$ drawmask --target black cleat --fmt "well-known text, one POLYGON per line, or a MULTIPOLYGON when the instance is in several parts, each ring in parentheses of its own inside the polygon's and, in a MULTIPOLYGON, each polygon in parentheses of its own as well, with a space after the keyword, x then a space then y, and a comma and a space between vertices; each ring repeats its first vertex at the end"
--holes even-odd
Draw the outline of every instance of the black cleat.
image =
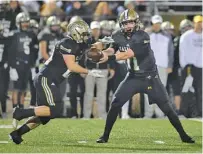
POLYGON ((107 143, 108 141, 108 139, 102 136, 103 137, 101 137, 95 141, 98 143, 107 143))
POLYGON ((9 138, 16 144, 20 144, 23 140, 21 136, 19 135, 18 135, 17 131, 14 131, 9 134, 9 138))
POLYGON ((189 136, 187 134, 181 137, 182 142, 189 143, 195 143, 195 140, 194 140, 189 136))

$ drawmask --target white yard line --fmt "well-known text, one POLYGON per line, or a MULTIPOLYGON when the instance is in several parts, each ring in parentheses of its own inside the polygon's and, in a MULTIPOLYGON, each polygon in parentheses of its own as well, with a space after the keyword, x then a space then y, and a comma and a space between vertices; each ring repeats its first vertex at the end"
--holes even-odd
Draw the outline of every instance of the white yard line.
POLYGON ((165 142, 160 140, 156 140, 158 141, 154 141, 154 143, 159 144, 165 144, 165 142))
POLYGON ((201 118, 187 118, 190 120, 194 121, 203 122, 203 119, 201 118))
POLYGON ((0 141, 0 144, 8 144, 10 142, 6 141, 0 141))
MULTIPOLYGON (((11 125, 0 125, 0 129, 8 129, 9 127, 9 129, 14 127, 11 125)), ((19 128, 21 125, 18 126, 18 127, 19 128)))

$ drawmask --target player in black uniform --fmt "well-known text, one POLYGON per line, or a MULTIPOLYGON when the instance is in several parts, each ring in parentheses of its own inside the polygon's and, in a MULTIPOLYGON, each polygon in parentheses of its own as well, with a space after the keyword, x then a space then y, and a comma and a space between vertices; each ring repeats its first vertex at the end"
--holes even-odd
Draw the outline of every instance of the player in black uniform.
POLYGON ((50 120, 59 116, 61 111, 60 109, 62 100, 59 89, 59 84, 63 82, 63 80, 69 76, 71 71, 72 72, 87 74, 97 77, 103 77, 98 70, 88 70, 84 68, 77 64, 76 60, 81 56, 88 47, 89 42, 91 42, 90 37, 89 27, 86 22, 82 21, 77 21, 68 25, 68 32, 70 32, 70 35, 58 42, 55 47, 54 51, 49 59, 45 63, 43 70, 42 68, 35 78, 35 85, 37 93, 37 103, 38 107, 27 109, 23 109, 17 108, 14 110, 13 117, 14 121, 21 120, 28 117, 31 117, 27 122, 18 129, 10 133, 10 137, 16 144, 20 144, 23 141, 21 137, 24 134, 35 128, 41 124, 47 124, 50 120))
POLYGON ((3 36, 4 30, 3 25, 4 24, 0 23, 0 101, 1 107, 0 111, 3 113, 0 112, 0 117, 4 118, 6 115, 6 103, 8 87, 9 80, 9 76, 8 57, 7 47, 8 43, 8 39, 3 36))
POLYGON ((10 68, 10 79, 15 82, 14 83, 14 88, 12 97, 13 105, 14 109, 18 105, 23 108, 25 92, 27 85, 30 73, 31 61, 32 54, 30 53, 34 50, 31 49, 34 48, 34 35, 29 30, 29 22, 30 18, 29 17, 26 13, 22 12, 23 13, 19 13, 16 17, 16 24, 18 28, 18 30, 14 32, 14 34, 11 39, 10 44, 11 42, 11 46, 9 46, 9 56, 8 56, 10 68))
POLYGON ((114 123, 115 122, 121 107, 135 94, 140 92, 148 94, 151 102, 156 103, 169 119, 171 123, 175 128, 179 134, 183 142, 192 143, 196 142, 192 138, 187 135, 183 128, 177 115, 170 105, 167 92, 160 80, 155 62, 153 51, 151 50, 149 37, 147 33, 139 29, 139 17, 137 13, 133 10, 125 10, 120 16, 119 20, 122 30, 115 32, 112 36, 115 42, 111 47, 104 52, 104 56, 101 60, 101 62, 107 61, 123 60, 127 60, 128 67, 129 71, 125 78, 121 83, 117 89, 114 95, 111 106, 107 116, 105 128, 103 135, 97 140, 97 143, 104 143, 108 142, 109 136, 114 123), (107 56, 109 52, 113 53, 115 51, 122 51, 112 55, 107 56))

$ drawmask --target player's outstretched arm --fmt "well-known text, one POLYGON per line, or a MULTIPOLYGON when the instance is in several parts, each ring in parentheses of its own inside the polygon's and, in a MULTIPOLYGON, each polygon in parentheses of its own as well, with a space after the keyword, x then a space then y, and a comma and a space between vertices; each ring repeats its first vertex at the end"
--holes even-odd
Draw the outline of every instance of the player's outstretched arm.
POLYGON ((88 74, 88 70, 79 65, 75 62, 75 55, 63 55, 64 60, 68 69, 72 72, 74 72, 79 73, 88 74))
POLYGON ((69 72, 74 72, 79 73, 86 74, 96 77, 104 77, 102 73, 101 75, 102 72, 99 70, 90 70, 86 69, 79 65, 75 62, 75 55, 63 55, 63 58, 65 62, 68 69, 69 70, 71 71, 69 72))
POLYGON ((105 52, 103 52, 103 57, 100 61, 99 63, 103 63, 107 61, 115 61, 122 60, 126 60, 135 56, 133 51, 129 48, 127 51, 123 52, 117 52, 116 54, 110 55, 109 55, 105 52))

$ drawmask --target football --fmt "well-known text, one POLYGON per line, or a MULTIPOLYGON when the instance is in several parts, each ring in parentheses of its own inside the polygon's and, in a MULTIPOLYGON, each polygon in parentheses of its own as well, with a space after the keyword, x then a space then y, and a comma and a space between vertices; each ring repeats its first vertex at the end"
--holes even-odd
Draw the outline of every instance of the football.
POLYGON ((87 55, 88 59, 95 63, 99 62, 102 57, 103 57, 103 53, 101 52, 102 51, 94 47, 91 47, 87 53, 87 55))

